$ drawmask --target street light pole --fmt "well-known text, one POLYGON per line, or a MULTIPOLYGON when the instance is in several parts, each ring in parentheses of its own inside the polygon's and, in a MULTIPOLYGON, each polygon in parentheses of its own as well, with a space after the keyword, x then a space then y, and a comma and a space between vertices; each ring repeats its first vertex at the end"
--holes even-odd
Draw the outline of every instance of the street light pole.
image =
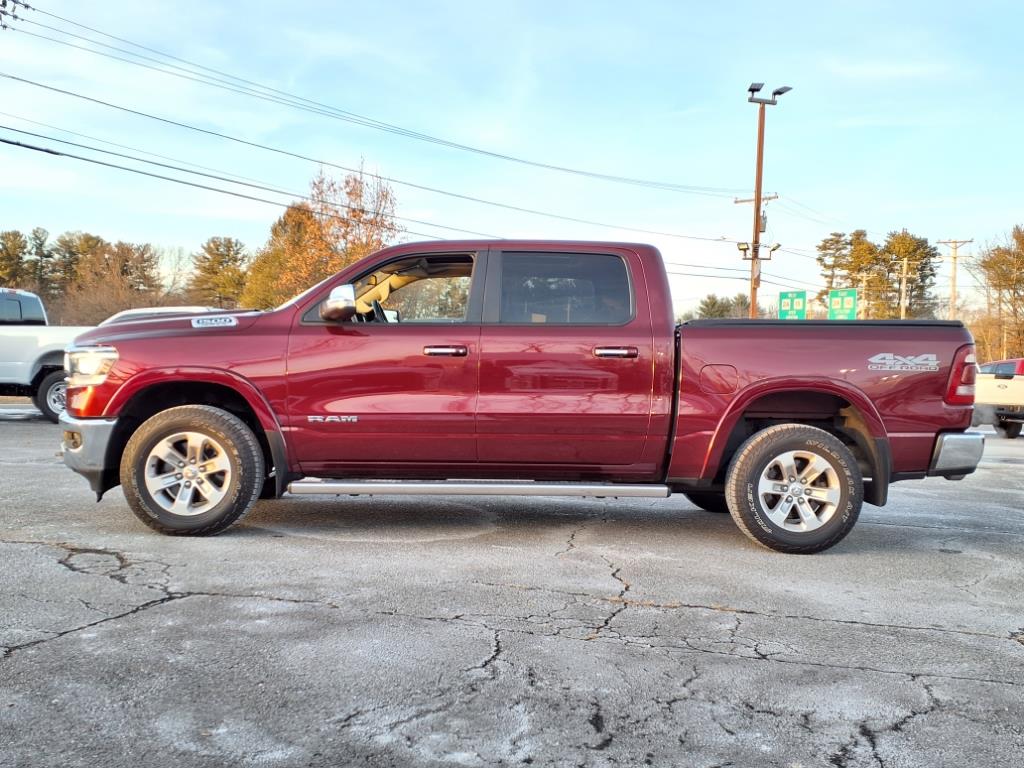
POLYGON ((763 156, 765 117, 766 104, 760 103, 758 110, 758 125, 754 198, 754 216, 752 240, 752 253, 750 283, 750 305, 749 318, 758 318, 758 291, 760 283, 760 255, 759 250, 762 198, 763 156))
POLYGON ((760 284, 760 228, 762 216, 762 190, 765 117, 765 106, 777 104, 777 98, 790 90, 787 85, 774 90, 770 98, 760 98, 756 95, 763 87, 763 83, 752 83, 748 89, 748 101, 759 105, 754 200, 754 219, 751 246, 750 301, 749 317, 753 319, 758 317, 758 291, 760 284))

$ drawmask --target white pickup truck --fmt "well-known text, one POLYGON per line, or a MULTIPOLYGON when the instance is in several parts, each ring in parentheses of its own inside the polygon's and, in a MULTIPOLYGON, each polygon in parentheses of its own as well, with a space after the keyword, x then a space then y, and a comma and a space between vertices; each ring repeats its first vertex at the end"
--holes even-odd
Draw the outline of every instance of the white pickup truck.
POLYGON ((1020 435, 1024 424, 1024 359, 1012 359, 990 363, 980 366, 976 382, 976 395, 973 421, 974 425, 989 424, 995 427, 998 435, 1005 438, 1014 439, 1020 435))
POLYGON ((90 329, 85 327, 50 326, 41 300, 34 293, 10 288, 0 288, 0 395, 31 397, 39 410, 51 421, 56 422, 65 405, 65 391, 64 350, 76 337, 90 329))

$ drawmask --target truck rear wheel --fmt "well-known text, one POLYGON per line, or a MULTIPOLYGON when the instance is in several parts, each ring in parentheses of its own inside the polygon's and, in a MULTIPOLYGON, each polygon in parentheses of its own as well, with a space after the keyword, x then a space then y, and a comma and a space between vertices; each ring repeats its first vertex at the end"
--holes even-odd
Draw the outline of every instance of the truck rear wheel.
POLYGON ((685 491, 683 494, 688 500, 699 508, 709 512, 720 513, 728 513, 729 510, 724 493, 720 493, 705 491, 685 491))
POLYGON ((264 480, 264 458, 258 442, 251 429, 236 416, 215 407, 192 405, 172 408, 157 414, 142 424, 129 440, 121 460, 120 478, 129 507, 141 521, 155 530, 168 535, 210 535, 224 530, 249 511, 259 496, 264 480))
POLYGON ((995 428, 998 436, 1002 438, 1011 439, 1016 439, 1021 434, 1022 426, 1022 422, 1014 422, 1001 420, 996 423, 995 428))
POLYGON ((33 401, 36 406, 49 421, 57 424, 61 412, 65 411, 66 401, 66 373, 62 370, 52 371, 42 378, 33 397, 33 401))
POLYGON ((766 547, 782 552, 807 554, 822 551, 841 541, 856 523, 863 501, 863 479, 856 460, 848 448, 834 436, 818 428, 800 424, 783 424, 770 427, 753 435, 738 450, 729 467, 725 482, 726 498, 734 521, 747 536, 766 547))

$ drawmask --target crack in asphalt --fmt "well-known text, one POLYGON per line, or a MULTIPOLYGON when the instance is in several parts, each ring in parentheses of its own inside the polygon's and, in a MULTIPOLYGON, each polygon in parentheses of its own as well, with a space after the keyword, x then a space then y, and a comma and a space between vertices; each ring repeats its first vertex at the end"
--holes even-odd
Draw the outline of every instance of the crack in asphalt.
POLYGON ((544 592, 596 601, 615 603, 658 610, 698 610, 759 617, 769 619, 802 620, 822 623, 859 626, 871 628, 943 633, 999 639, 1007 639, 1008 635, 980 630, 973 630, 917 625, 909 625, 812 616, 803 614, 790 614, 774 613, 717 604, 686 603, 679 601, 662 602, 653 600, 636 598, 627 598, 622 595, 609 596, 590 593, 561 590, 540 586, 509 583, 474 581, 473 584, 490 587, 544 592))
POLYGON ((588 526, 589 521, 574 528, 571 532, 565 544, 565 548, 555 553, 553 557, 560 557, 567 554, 576 548, 575 542, 577 535, 583 531, 588 526))
POLYGON ((608 748, 614 740, 614 734, 609 732, 605 732, 605 720, 602 711, 601 705, 599 700, 595 698, 591 700, 591 714, 587 721, 596 735, 601 737, 599 741, 595 744, 583 744, 586 749, 594 751, 602 751, 608 748))
MULTIPOLYGON (((780 651, 770 652, 762 649, 760 641, 738 635, 742 615, 772 618, 796 619, 904 630, 942 632, 1007 639, 1024 645, 1024 627, 1004 635, 986 632, 902 625, 892 625, 795 615, 782 615, 715 605, 659 603, 627 597, 632 585, 621 576, 622 567, 603 557, 611 575, 620 587, 617 596, 603 597, 582 593, 565 592, 569 602, 544 614, 513 616, 498 614, 456 614, 452 616, 425 616, 394 611, 377 611, 377 615, 404 616, 412 619, 459 623, 484 628, 493 633, 491 654, 477 667, 487 671, 498 661, 503 651, 500 632, 561 637, 572 640, 581 639, 563 632, 587 626, 580 620, 554 616, 582 598, 617 604, 582 641, 600 640, 655 650, 703 653, 748 660, 905 676, 915 679, 923 677, 1024 687, 1021 683, 1001 679, 888 669, 863 665, 847 665, 816 661, 779 658, 780 651), (684 645, 644 642, 665 639, 657 636, 611 634, 607 630, 613 620, 630 606, 658 609, 690 609, 732 613, 738 622, 729 635, 733 648, 742 647, 754 655, 694 645, 702 638, 679 638, 684 645), (517 627, 496 627, 487 622, 488 618, 506 621, 517 620, 549 628, 544 632, 517 627), (737 643, 738 638, 747 640, 753 644, 748 646, 737 643), (564 622, 567 626, 551 626, 556 622, 564 622)), ((16 652, 41 645, 102 624, 131 616, 173 601, 199 596, 232 599, 252 599, 303 605, 314 605, 337 609, 343 606, 330 600, 293 598, 256 593, 240 593, 196 590, 172 591, 164 584, 138 584, 128 581, 130 567, 146 563, 156 563, 164 568, 164 575, 171 565, 152 560, 133 560, 124 553, 105 548, 85 547, 58 542, 0 539, 0 543, 52 547, 68 552, 58 562, 73 572, 107 577, 123 584, 160 591, 163 595, 128 609, 63 631, 47 632, 50 636, 14 645, 0 646, 0 661, 9 658, 16 652), (98 570, 74 563, 74 557, 83 555, 111 556, 117 564, 113 570, 98 570)))
POLYGON ((620 576, 621 570, 621 566, 616 566, 613 562, 602 556, 611 572, 609 576, 620 585, 618 595, 613 599, 620 604, 607 615, 585 640, 593 640, 599 638, 604 631, 608 629, 612 621, 629 607, 626 597, 627 591, 628 593, 632 585, 620 576))
POLYGON ((1016 531, 1009 531, 992 528, 966 528, 962 527, 918 524, 906 523, 894 523, 862 520, 858 520, 858 525, 862 525, 886 527, 915 528, 934 530, 953 531, 960 533, 964 533, 985 534, 1003 536, 1024 536, 1024 532, 1016 531))
POLYGON ((919 718, 926 717, 942 709, 943 703, 937 698, 931 685, 917 676, 914 680, 921 683, 927 697, 927 706, 921 709, 913 709, 904 716, 884 727, 871 727, 871 718, 863 719, 857 723, 856 730, 850 739, 829 756, 829 763, 837 768, 848 768, 855 749, 863 743, 870 749, 872 759, 881 768, 887 768, 887 763, 880 753, 879 746, 880 739, 887 734, 901 733, 907 725, 919 718))
POLYGON ((190 596, 186 594, 179 595, 169 594, 154 600, 148 601, 129 610, 69 629, 52 633, 52 636, 10 646, 3 646, 3 650, 0 654, 0 660, 5 660, 9 658, 16 652, 51 642, 72 634, 86 630, 108 622, 113 621, 133 615, 163 604, 190 596))
POLYGON ((480 663, 471 667, 464 669, 463 672, 468 672, 476 670, 486 671, 493 664, 498 661, 503 651, 501 636, 501 630, 495 629, 491 631, 493 632, 491 653, 480 663))

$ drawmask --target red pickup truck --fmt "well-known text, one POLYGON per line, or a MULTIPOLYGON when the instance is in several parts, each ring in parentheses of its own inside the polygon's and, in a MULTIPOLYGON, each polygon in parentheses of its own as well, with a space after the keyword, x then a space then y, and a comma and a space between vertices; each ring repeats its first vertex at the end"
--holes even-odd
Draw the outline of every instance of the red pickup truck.
POLYGON ((676 326, 664 264, 655 247, 620 243, 517 241, 458 241, 404 244, 377 252, 273 310, 129 321, 88 331, 69 349, 67 411, 62 417, 64 462, 87 478, 98 496, 120 483, 135 515, 165 534, 212 534, 240 519, 258 499, 288 494, 416 494, 662 497, 678 492, 709 511, 729 512, 746 535, 775 550, 807 554, 833 546, 854 526, 863 501, 883 506, 890 482, 936 475, 956 480, 977 468, 984 438, 970 433, 975 367, 973 340, 960 322, 697 321, 676 326))

